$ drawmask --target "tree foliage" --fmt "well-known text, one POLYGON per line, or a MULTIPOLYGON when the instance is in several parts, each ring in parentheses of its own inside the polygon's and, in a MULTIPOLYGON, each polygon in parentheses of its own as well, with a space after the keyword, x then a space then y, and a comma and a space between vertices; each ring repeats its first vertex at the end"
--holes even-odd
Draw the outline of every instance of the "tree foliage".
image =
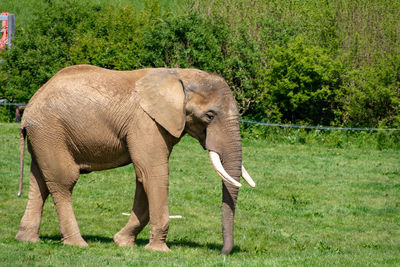
POLYGON ((166 67, 197 68, 220 74, 227 80, 238 102, 242 117, 266 121, 349 126, 400 127, 400 49, 398 45, 400 39, 398 14, 400 10, 400 4, 394 0, 374 1, 370 0, 306 1, 297 0, 286 2, 276 0, 264 1, 207 1, 189 0, 177 2, 173 9, 165 5, 163 1, 149 0, 142 6, 131 4, 124 5, 98 4, 94 1, 58 0, 44 0, 28 24, 18 28, 12 52, 2 51, 1 56, 6 62, 0 66, 0 96, 12 102, 27 102, 40 86, 62 68, 74 64, 91 64, 111 69, 124 70, 148 67, 166 67))

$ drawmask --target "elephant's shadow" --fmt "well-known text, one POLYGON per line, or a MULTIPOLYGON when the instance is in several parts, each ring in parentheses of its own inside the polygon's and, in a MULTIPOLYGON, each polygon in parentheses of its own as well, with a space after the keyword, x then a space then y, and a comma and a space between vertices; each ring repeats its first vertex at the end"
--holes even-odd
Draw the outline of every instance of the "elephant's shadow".
MULTIPOLYGON (((214 243, 200 243, 191 241, 179 240, 170 240, 172 241, 167 241, 167 245, 171 248, 176 247, 201 248, 205 248, 218 251, 221 249, 221 245, 214 243)), ((114 243, 112 238, 94 235, 83 235, 82 237, 88 242, 113 243, 114 243)), ((42 241, 57 242, 61 242, 61 235, 45 235, 40 237, 42 241)), ((148 239, 138 238, 136 241, 138 247, 144 247, 148 243, 148 239)), ((235 245, 231 253, 236 253, 242 251, 239 247, 235 245)))

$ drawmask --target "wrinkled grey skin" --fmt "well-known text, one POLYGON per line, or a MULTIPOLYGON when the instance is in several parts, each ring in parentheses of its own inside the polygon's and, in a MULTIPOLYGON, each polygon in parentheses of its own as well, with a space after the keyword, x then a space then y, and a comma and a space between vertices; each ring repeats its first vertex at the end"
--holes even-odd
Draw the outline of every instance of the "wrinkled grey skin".
MULTIPOLYGON (((113 71, 86 65, 78 65, 61 70, 34 95, 26 107, 21 126, 21 155, 23 156, 24 138, 27 137, 28 149, 32 157, 30 177, 29 199, 16 239, 23 241, 38 241, 41 216, 44 202, 51 193, 57 211, 63 243, 81 246, 88 246, 80 233, 72 208, 72 191, 81 173, 113 168, 133 163, 136 174, 136 191, 131 216, 127 224, 114 237, 115 243, 120 246, 133 246, 139 233, 150 220, 150 240, 146 248, 162 251, 169 251, 165 241, 169 226, 168 197, 168 181, 169 177, 168 160, 173 147, 186 132, 196 138, 205 149, 219 153, 225 170, 238 182, 241 174, 242 153, 237 104, 224 79, 216 75, 193 69, 147 69, 131 71, 113 71)), ((233 247, 233 227, 238 188, 222 182, 222 215, 223 245, 221 253, 230 253, 233 247)))

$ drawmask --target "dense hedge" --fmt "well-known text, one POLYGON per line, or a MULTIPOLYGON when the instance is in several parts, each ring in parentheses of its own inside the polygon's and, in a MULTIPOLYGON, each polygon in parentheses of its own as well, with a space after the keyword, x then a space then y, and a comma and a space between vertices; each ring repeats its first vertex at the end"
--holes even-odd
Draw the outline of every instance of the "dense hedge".
MULTIPOLYGON (((190 0, 177 2, 173 9, 164 6, 162 1, 146 1, 144 7, 139 8, 133 4, 122 6, 92 4, 88 1, 70 1, 46 0, 29 24, 18 28, 13 49, 10 53, 4 51, 0 54, 6 61, 0 68, 0 97, 5 97, 12 102, 27 102, 34 92, 60 69, 68 65, 85 63, 118 70, 124 70, 148 67, 194 67, 221 74, 229 83, 239 104, 242 117, 265 121, 348 126, 400 127, 400 39, 398 15, 400 11, 400 2, 393 0, 322 1, 234 0, 228 4, 224 1, 208 1, 190 0)), ((4 111, 0 119, 6 120, 10 119, 4 111)))

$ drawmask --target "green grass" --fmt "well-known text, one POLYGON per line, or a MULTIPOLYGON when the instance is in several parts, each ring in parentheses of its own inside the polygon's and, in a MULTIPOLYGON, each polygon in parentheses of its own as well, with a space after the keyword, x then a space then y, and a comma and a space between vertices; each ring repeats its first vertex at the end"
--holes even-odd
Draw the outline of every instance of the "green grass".
POLYGON ((222 244, 220 218, 220 205, 221 188, 219 179, 212 169, 207 154, 193 138, 185 137, 175 148, 171 156, 170 201, 170 215, 182 215, 184 219, 172 219, 167 241, 171 249, 171 253, 160 253, 144 250, 144 246, 148 241, 149 227, 140 234, 137 247, 127 248, 116 247, 111 238, 129 219, 120 213, 130 211, 135 184, 134 172, 131 166, 105 171, 82 175, 74 191, 74 209, 82 234, 89 244, 90 248, 80 248, 62 245, 54 206, 50 198, 45 204, 39 243, 25 243, 13 241, 27 202, 29 156, 26 152, 24 190, 22 198, 16 198, 18 186, 19 147, 18 124, 0 124, 0 265, 10 266, 27 265, 53 265, 90 266, 115 265, 186 266, 262 266, 266 265, 279 266, 372 266, 377 265, 400 266, 400 152, 391 150, 371 150, 330 148, 318 145, 294 145, 252 140, 243 140, 244 164, 258 185, 254 190, 245 185, 240 190, 235 225, 235 247, 232 255, 220 257, 219 252, 222 244))

